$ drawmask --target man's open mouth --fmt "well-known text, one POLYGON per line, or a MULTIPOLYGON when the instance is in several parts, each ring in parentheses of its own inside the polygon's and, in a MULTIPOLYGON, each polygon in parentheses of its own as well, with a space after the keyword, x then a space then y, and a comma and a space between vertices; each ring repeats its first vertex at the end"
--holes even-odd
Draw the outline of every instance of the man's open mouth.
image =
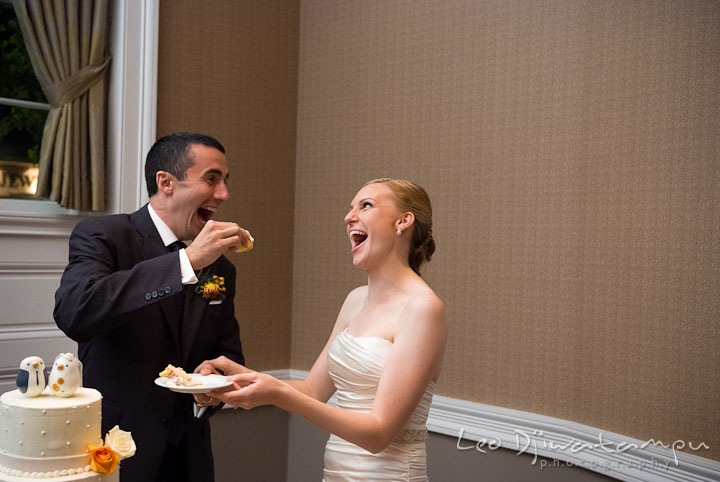
POLYGON ((198 209, 198 216, 205 222, 209 221, 212 217, 214 213, 216 210, 216 208, 210 207, 202 207, 198 209))
POLYGON ((350 238, 352 243, 352 247, 355 248, 364 242, 368 237, 368 236, 365 232, 358 230, 351 230, 350 233, 350 238))

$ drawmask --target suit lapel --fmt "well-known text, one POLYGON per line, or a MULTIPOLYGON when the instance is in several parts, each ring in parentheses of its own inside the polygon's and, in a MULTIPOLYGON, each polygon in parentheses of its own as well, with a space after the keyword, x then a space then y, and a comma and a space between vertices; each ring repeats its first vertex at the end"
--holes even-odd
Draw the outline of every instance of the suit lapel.
MULTIPOLYGON (((143 259, 150 259, 169 253, 163 242, 151 218, 146 205, 131 215, 131 219, 136 229, 139 248, 142 254, 143 259)), ((181 343, 180 324, 182 304, 174 296, 160 302, 159 303, 178 350, 181 343)))

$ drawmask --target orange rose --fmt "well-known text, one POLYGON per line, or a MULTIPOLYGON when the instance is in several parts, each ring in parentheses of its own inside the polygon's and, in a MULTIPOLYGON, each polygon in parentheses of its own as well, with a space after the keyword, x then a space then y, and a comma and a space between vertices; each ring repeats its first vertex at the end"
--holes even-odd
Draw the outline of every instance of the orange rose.
POLYGON ((90 468, 93 471, 102 474, 112 474, 119 462, 119 458, 115 451, 105 446, 95 446, 91 444, 88 444, 88 449, 91 455, 90 468))

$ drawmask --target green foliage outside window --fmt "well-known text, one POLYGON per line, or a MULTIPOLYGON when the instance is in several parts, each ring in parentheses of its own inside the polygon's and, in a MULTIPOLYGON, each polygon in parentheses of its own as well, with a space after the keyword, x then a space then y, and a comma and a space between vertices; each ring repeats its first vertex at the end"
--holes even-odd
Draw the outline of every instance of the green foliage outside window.
MULTIPOLYGON (((47 103, 33 70, 12 5, 0 2, 0 97, 38 102, 47 103)), ((48 111, 4 105, 0 105, 0 160, 21 160, 37 163, 44 124, 48 111)))

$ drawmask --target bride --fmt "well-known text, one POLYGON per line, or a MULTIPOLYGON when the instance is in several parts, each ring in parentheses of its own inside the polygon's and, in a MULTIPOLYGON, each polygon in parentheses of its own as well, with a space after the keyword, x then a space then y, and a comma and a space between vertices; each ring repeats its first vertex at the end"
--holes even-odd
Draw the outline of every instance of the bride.
POLYGON ((281 381, 268 375, 251 371, 223 357, 205 362, 195 370, 203 374, 223 372, 234 382, 233 389, 195 396, 200 404, 213 405, 223 402, 247 409, 270 404, 299 415, 332 433, 326 445, 324 481, 357 481, 384 480, 427 481, 425 442, 427 431, 425 425, 434 389, 439 376, 447 337, 447 328, 442 302, 420 276, 419 268, 434 252, 431 205, 424 188, 405 180, 378 179, 365 184, 352 201, 350 210, 345 217, 354 265, 367 272, 368 284, 349 292, 328 341, 304 381, 281 381), (337 391, 338 407, 324 403, 337 391))

